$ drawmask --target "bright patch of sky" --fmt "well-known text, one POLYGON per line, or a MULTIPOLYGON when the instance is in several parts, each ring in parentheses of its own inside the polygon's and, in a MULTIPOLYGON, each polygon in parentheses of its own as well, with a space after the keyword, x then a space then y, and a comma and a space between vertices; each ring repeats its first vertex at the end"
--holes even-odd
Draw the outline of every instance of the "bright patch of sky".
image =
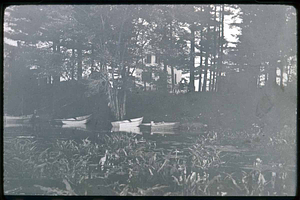
MULTIPOLYGON (((225 15, 224 18, 224 36, 225 40, 229 42, 228 46, 231 47, 235 47, 235 44, 231 43, 232 42, 238 42, 238 40, 237 36, 241 34, 241 32, 240 28, 236 27, 232 27, 231 28, 230 23, 241 23, 243 19, 239 18, 234 19, 232 18, 236 15, 241 11, 238 9, 231 8, 231 11, 234 13, 231 15, 225 15)), ((195 67, 198 67, 200 62, 200 57, 198 56, 196 56, 195 61, 195 67)), ((199 91, 199 79, 197 80, 195 80, 195 90, 198 91, 199 91)), ((189 79, 189 74, 186 74, 182 76, 188 79, 189 79)), ((208 76, 209 78, 210 74, 208 71, 208 76)))
MULTIPOLYGON (((234 14, 230 15, 225 15, 224 18, 224 35, 225 39, 229 42, 238 42, 238 40, 237 36, 240 35, 241 35, 241 29, 238 27, 230 27, 230 24, 233 23, 242 23, 242 19, 240 18, 234 18, 236 19, 232 18, 237 15, 240 11, 240 9, 230 8, 230 11, 234 14)), ((230 47, 234 47, 235 45, 231 43, 229 43, 228 46, 230 47)))
POLYGON ((230 23, 232 22, 231 16, 225 16, 224 19, 224 37, 229 43, 228 46, 232 47, 236 46, 233 44, 229 42, 239 42, 238 41, 237 35, 240 35, 241 33, 240 29, 239 29, 235 27, 230 27, 230 23))

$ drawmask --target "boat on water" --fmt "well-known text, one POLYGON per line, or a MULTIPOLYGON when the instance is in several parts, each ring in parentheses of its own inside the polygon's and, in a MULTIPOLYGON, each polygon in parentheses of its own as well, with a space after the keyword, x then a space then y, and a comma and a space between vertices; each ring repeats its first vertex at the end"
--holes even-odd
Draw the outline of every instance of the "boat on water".
POLYGON ((92 114, 88 115, 76 117, 64 119, 56 119, 55 121, 59 122, 60 120, 64 125, 73 126, 78 126, 78 125, 80 126, 82 124, 86 124, 91 116, 91 115, 92 114))
POLYGON ((140 125, 141 125, 142 121, 143 121, 143 117, 139 117, 141 118, 136 118, 128 120, 119 121, 111 122, 111 125, 114 127, 136 127, 140 125))
POLYGON ((151 132, 152 130, 167 129, 175 129, 179 127, 180 123, 178 122, 160 122, 154 123, 156 122, 151 121, 151 123, 147 123, 141 124, 145 126, 150 126, 151 128, 151 132))

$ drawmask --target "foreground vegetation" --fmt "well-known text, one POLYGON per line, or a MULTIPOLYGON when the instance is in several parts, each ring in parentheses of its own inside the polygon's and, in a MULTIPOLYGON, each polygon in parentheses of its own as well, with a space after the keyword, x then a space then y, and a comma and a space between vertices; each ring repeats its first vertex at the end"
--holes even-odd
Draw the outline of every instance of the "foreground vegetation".
POLYGON ((254 124, 253 129, 236 132, 229 130, 210 130, 193 139, 189 144, 181 144, 177 147, 174 141, 167 149, 158 142, 145 139, 139 135, 123 133, 117 133, 100 137, 98 142, 93 142, 88 138, 76 141, 71 139, 57 139, 56 144, 42 145, 34 138, 23 138, 5 139, 4 144, 4 187, 6 194, 72 195, 204 195, 295 195, 296 130, 286 126, 281 132, 270 137, 259 131, 255 135, 252 130, 261 129, 254 124))

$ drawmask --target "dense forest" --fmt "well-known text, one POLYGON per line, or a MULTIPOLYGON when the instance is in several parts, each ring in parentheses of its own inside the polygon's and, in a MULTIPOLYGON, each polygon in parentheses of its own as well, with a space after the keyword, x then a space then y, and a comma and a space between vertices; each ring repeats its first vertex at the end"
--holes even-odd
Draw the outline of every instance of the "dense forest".
POLYGON ((136 85, 135 69, 141 69, 145 72, 156 73, 160 80, 147 79, 143 80, 159 86, 155 93, 171 93, 175 87, 174 76, 167 76, 167 68, 182 70, 189 80, 188 91, 204 97, 210 93, 244 95, 254 99, 263 94, 272 101, 279 93, 291 99, 296 99, 296 10, 289 6, 263 5, 259 6, 243 5, 61 5, 57 6, 44 5, 40 6, 13 6, 6 8, 4 22, 4 81, 5 113, 12 115, 32 114, 34 110, 55 116, 86 114, 84 109, 92 102, 96 105, 103 104, 108 105, 115 119, 123 119, 126 115, 126 99, 140 90, 136 85), (149 52, 159 57, 158 67, 151 69, 145 66, 143 61, 149 52), (231 31, 231 40, 226 37, 226 32, 231 31))

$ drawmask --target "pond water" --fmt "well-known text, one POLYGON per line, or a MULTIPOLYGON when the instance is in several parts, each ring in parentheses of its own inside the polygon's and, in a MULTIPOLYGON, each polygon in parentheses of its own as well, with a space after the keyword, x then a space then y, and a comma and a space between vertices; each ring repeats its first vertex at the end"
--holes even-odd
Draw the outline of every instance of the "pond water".
POLYGON ((203 124, 198 129, 190 130, 183 128, 176 130, 159 130, 152 132, 146 127, 138 127, 120 130, 116 129, 104 130, 83 125, 74 127, 42 125, 34 128, 29 125, 21 124, 4 127, 4 192, 8 195, 167 195, 221 195, 295 195, 296 187, 296 137, 294 129, 287 129, 287 133, 280 136, 268 136, 255 125, 251 130, 240 131, 224 130, 215 130, 203 124))

